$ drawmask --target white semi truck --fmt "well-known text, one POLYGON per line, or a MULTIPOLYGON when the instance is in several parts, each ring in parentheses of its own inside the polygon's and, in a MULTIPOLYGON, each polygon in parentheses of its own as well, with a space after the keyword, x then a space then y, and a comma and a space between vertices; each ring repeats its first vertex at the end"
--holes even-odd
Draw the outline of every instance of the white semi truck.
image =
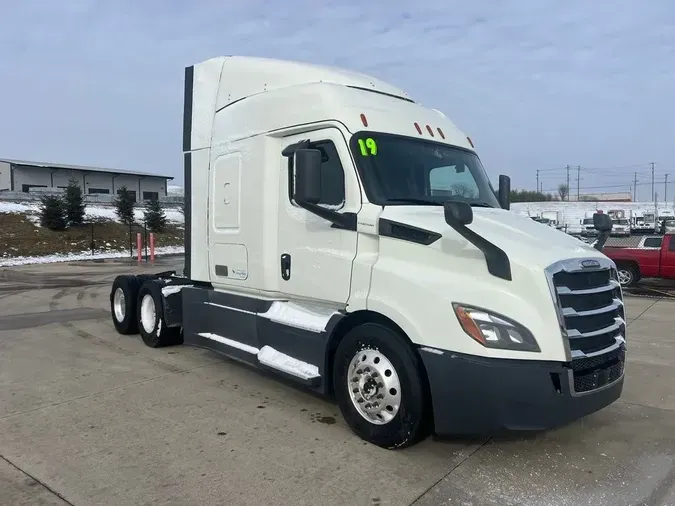
MULTIPOLYGON (((620 397, 623 388, 626 328, 622 294, 614 263, 595 248, 509 211, 509 178, 501 175, 495 192, 470 139, 443 114, 418 103, 400 89, 372 77, 349 71, 294 62, 244 57, 217 57, 186 68, 184 101, 185 261, 183 272, 166 272, 151 276, 126 275, 115 278, 110 295, 112 319, 120 334, 140 333, 147 346, 189 345, 206 348, 277 374, 336 400, 347 424, 363 439, 391 450, 413 444, 432 432, 441 435, 493 434, 505 430, 541 430, 565 424, 607 406, 620 397)), ((605 239, 612 223, 599 214, 595 223, 605 239)))

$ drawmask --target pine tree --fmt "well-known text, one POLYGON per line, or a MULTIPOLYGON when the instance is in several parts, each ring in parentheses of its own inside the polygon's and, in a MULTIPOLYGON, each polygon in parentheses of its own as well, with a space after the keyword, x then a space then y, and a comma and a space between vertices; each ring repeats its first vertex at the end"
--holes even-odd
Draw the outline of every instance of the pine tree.
POLYGON ((66 215, 68 224, 73 225, 79 225, 83 223, 85 215, 85 206, 81 187, 75 178, 71 178, 66 189, 64 199, 65 197, 66 215))
POLYGON ((149 230, 153 232, 160 232, 164 230, 167 223, 167 219, 159 200, 155 199, 152 199, 147 201, 145 205, 144 216, 149 230))
POLYGON ((66 206, 64 202, 60 197, 52 195, 46 195, 41 197, 41 204, 39 212, 40 224, 42 226, 52 230, 60 231, 65 229, 67 225, 67 215, 66 206))
POLYGON ((122 186, 119 190, 118 196, 114 199, 115 211, 116 214, 122 223, 126 225, 131 225, 135 222, 134 215, 134 198, 132 193, 127 190, 126 186, 122 186))

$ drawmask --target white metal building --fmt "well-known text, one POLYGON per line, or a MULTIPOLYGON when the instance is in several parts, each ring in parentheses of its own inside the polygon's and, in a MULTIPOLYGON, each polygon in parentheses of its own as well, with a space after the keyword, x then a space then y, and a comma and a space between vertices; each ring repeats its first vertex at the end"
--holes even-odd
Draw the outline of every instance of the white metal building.
POLYGON ((83 166, 48 163, 22 160, 0 159, 0 191, 23 192, 30 192, 32 188, 39 189, 64 189, 68 184, 69 179, 74 177, 83 189, 84 195, 108 195, 112 196, 118 194, 121 187, 125 186, 133 194, 137 201, 144 200, 157 199, 167 195, 167 182, 174 177, 134 171, 83 166))

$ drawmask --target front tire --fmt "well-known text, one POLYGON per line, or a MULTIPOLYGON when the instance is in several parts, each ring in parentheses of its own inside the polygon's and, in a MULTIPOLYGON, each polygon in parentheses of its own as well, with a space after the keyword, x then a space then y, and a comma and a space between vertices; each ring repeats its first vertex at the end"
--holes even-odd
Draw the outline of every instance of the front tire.
POLYGON ((618 280, 622 287, 623 288, 629 288, 635 286, 639 280, 640 277, 637 268, 631 265, 618 265, 617 268, 618 280))
POLYGON ((182 335, 180 327, 168 327, 164 318, 164 313, 163 296, 159 284, 151 280, 143 283, 138 293, 136 315, 137 313, 137 325, 144 343, 151 348, 156 348, 175 345, 182 343, 182 335))
POLYGON ((421 372, 423 366, 419 357, 405 339, 398 333, 380 324, 367 323, 358 326, 347 333, 339 344, 334 358, 333 379, 335 396, 343 416, 350 428, 361 438, 378 446, 389 449, 403 448, 415 444, 428 436, 430 427, 430 411, 426 383, 421 372))

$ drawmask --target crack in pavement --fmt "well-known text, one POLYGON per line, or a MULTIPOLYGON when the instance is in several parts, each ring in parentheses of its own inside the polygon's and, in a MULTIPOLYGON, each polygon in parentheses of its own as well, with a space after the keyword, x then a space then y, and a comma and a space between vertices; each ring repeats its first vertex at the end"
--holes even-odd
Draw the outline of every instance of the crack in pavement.
POLYGON ((46 490, 52 494, 57 497, 67 505, 70 506, 74 506, 74 504, 68 500, 61 494, 52 488, 44 482, 20 467, 11 461, 6 457, 0 453, 0 460, 4 461, 10 466, 37 483, 46 490))
POLYGON ((633 323, 636 321, 661 300, 663 300, 661 297, 660 299, 656 299, 650 306, 645 309, 637 316, 633 318, 631 322, 627 322, 626 326, 628 327, 633 323))
POLYGON ((434 483, 425 491, 421 494, 413 501, 410 504, 410 506, 414 506, 416 504, 428 493, 433 489, 446 478, 450 475, 465 462, 484 447, 490 442, 492 438, 488 437, 478 445, 462 459, 457 463, 445 474, 434 483))

